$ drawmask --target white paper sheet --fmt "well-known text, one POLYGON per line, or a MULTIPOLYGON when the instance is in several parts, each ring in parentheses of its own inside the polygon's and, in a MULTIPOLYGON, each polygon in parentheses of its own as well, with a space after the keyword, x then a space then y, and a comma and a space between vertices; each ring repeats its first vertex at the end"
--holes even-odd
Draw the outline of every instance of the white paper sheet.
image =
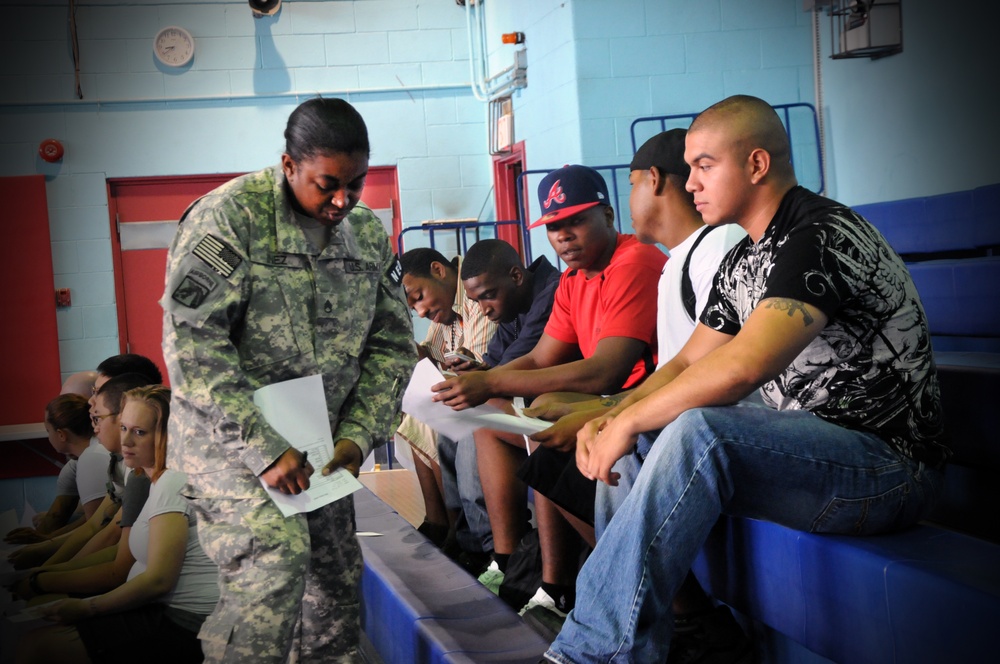
POLYGON ((45 620, 42 615, 43 610, 61 600, 55 600, 47 603, 40 604, 25 608, 19 612, 13 612, 5 617, 12 622, 17 623, 39 620, 45 620))
POLYGON ((430 387, 443 381, 444 377, 431 361, 425 358, 417 364, 403 398, 403 410, 442 434, 454 440, 458 440, 470 435, 475 429, 488 428, 527 435, 540 431, 549 427, 551 423, 537 418, 509 415, 498 409, 486 404, 457 412, 443 403, 431 401, 434 394, 430 387))
POLYGON ((321 375, 315 375, 274 384, 258 389, 254 395, 254 401, 269 424, 295 448, 308 454, 308 460, 316 471, 310 478, 310 488, 297 495, 289 495, 270 488, 261 480, 262 484, 285 516, 311 511, 340 499, 361 488, 361 484, 348 470, 340 469, 325 477, 321 473, 322 469, 333 457, 333 443, 321 375))

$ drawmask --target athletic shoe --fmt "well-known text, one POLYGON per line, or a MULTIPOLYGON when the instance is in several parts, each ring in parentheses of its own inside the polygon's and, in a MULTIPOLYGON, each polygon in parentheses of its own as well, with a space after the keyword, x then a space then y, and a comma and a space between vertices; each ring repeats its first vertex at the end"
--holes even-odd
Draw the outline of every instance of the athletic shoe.
POLYGON ((519 615, 524 616, 525 613, 536 607, 544 608, 553 612, 564 619, 568 614, 561 611, 556 607, 555 601, 544 589, 540 587, 535 594, 519 612, 519 615))
POLYGON ((490 563, 488 568, 478 578, 478 582, 487 587, 493 593, 498 595, 500 586, 504 578, 504 573, 500 571, 499 566, 495 560, 490 563))
POLYGON ((492 559, 492 553, 488 552, 482 552, 460 551, 455 561, 471 575, 478 578, 488 569, 492 559))
POLYGON ((732 615, 728 607, 721 605, 711 611, 700 615, 684 618, 675 618, 675 627, 666 664, 751 664, 754 659, 752 644, 732 615))
POLYGON ((546 593, 544 589, 539 588, 531 599, 519 612, 523 620, 538 634, 550 642, 554 640, 564 624, 567 614, 556 608, 554 599, 546 593))

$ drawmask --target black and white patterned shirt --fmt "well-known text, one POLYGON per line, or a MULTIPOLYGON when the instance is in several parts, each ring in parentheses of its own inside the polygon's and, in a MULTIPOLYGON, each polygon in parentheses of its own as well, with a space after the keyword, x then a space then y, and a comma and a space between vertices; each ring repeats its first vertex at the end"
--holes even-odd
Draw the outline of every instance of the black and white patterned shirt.
POLYGON ((760 301, 769 298, 788 298, 814 305, 829 318, 827 326, 778 377, 760 388, 765 403, 779 410, 802 409, 841 426, 876 433, 901 453, 936 467, 951 455, 944 441, 940 394, 926 319, 917 291, 901 258, 871 224, 847 207, 796 186, 787 193, 768 227, 757 244, 746 238, 725 257, 700 322, 725 334, 736 335, 760 301))

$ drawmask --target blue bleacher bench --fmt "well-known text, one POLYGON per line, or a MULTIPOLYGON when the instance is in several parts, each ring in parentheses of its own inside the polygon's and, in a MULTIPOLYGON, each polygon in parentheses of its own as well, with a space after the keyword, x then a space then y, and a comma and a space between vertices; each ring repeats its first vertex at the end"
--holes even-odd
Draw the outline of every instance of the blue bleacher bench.
MULTIPOLYGON (((943 493, 927 521, 900 533, 869 537, 815 535, 756 520, 723 517, 714 529, 693 570, 711 594, 769 630, 795 642, 819 658, 853 664, 996 661, 993 630, 1000 624, 1000 363, 1000 184, 968 191, 857 207, 884 235, 907 262, 927 313, 941 384, 945 423, 955 453, 947 468, 943 493)), ((359 531, 380 531, 381 537, 361 538, 366 562, 363 577, 363 623, 367 638, 384 662, 537 662, 547 645, 503 603, 442 554, 378 498, 365 490, 356 493, 359 531)))
POLYGON ((360 538, 364 559, 362 579, 362 624, 366 639, 386 664, 464 663, 493 662, 536 664, 549 645, 506 604, 446 556, 384 502, 366 488, 355 493, 357 531, 379 533, 360 538))

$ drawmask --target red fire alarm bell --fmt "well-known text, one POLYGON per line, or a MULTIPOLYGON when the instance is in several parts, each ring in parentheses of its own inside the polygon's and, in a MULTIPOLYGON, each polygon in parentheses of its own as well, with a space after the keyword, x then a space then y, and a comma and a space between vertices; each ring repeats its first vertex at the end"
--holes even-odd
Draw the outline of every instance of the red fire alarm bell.
POLYGON ((72 305, 70 289, 68 288, 59 288, 55 290, 56 300, 56 305, 62 307, 67 307, 72 305))
POLYGON ((64 154, 64 147, 58 140, 49 138, 41 142, 39 146, 39 155, 44 161, 52 163, 61 160, 64 154))

